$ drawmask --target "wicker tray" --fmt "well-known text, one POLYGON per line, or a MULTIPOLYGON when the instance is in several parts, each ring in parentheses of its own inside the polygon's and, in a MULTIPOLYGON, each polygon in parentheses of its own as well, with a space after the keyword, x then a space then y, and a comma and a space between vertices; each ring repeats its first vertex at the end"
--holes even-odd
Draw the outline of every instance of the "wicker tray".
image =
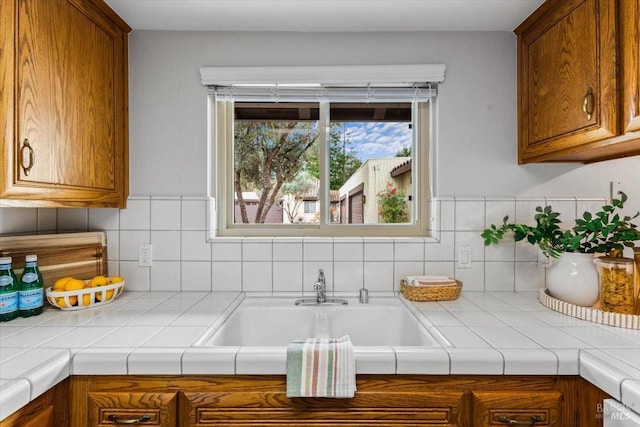
POLYGON ((631 314, 627 314, 608 312, 602 311, 596 308, 579 306, 563 301, 556 299, 549 294, 547 289, 541 289, 539 292, 539 301, 545 306, 553 310, 569 316, 595 323, 624 328, 640 330, 640 316, 631 314))
POLYGON ((459 297, 462 287, 462 282, 456 280, 456 284, 441 286, 431 286, 417 287, 408 285, 406 281, 402 278, 401 283, 401 289, 404 296, 407 300, 424 302, 429 301, 445 301, 454 300, 459 297))

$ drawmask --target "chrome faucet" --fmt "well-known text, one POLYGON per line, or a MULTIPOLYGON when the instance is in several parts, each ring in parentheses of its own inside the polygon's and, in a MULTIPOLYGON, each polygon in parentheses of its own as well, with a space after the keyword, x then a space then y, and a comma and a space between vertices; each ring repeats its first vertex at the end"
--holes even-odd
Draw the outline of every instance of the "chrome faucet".
POLYGON ((317 280, 314 284, 314 289, 316 292, 316 302, 320 304, 326 302, 326 282, 324 272, 322 269, 319 269, 319 274, 317 280))
POLYGON ((326 280, 325 275, 323 269, 319 269, 317 281, 314 283, 313 287, 316 294, 316 298, 312 299, 299 299, 295 301, 294 305, 311 305, 315 306, 320 305, 347 305, 349 301, 342 299, 327 298, 326 293, 326 280))

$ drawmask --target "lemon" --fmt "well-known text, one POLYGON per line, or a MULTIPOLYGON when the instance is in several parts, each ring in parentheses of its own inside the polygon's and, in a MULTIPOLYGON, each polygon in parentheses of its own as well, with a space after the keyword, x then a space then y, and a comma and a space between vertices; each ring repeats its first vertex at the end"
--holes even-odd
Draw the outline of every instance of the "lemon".
POLYGON ((64 289, 65 291, 80 290, 84 288, 85 286, 85 282, 81 280, 72 278, 68 280, 65 284, 64 289))
POLYGON ((88 283, 87 287, 92 287, 103 286, 108 284, 108 281, 106 277, 101 275, 100 275, 93 277, 88 283))
MULTIPOLYGON (((114 290, 109 290, 107 291, 106 292, 106 297, 105 301, 108 301, 113 298, 114 290)), ((102 297, 103 293, 102 292, 98 292, 97 294, 96 292, 96 298, 98 301, 102 301, 102 297)))
MULTIPOLYGON (((57 304, 62 308, 66 308, 67 306, 64 297, 60 297, 58 298, 57 299, 57 304)), ((78 300, 77 296, 69 296, 68 299, 71 306, 73 306, 77 305, 78 301, 78 300)))
POLYGON ((119 283, 124 281, 125 280, 121 277, 117 276, 112 276, 110 280, 110 283, 113 284, 119 283))
POLYGON ((65 290, 65 286, 66 282, 74 278, 70 277, 64 277, 55 281, 53 285, 53 290, 56 291, 61 291, 65 290))
POLYGON ((90 305, 91 303, 91 297, 90 293, 88 293, 82 295, 82 303, 85 307, 90 305))

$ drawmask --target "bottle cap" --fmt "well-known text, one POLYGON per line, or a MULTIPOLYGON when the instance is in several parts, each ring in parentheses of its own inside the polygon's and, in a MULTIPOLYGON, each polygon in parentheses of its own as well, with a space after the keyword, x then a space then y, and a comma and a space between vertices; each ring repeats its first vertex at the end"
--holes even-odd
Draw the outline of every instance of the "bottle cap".
POLYGON ((11 264, 12 262, 12 257, 0 257, 0 264, 11 264))
POLYGON ((25 261, 28 262, 36 262, 37 260, 37 255, 28 255, 25 257, 25 261))

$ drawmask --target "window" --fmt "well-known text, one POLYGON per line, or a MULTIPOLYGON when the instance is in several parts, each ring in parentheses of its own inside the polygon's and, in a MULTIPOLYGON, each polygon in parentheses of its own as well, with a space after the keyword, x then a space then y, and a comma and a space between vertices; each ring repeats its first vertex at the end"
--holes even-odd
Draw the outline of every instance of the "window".
POLYGON ((431 85, 361 85, 260 84, 215 86, 210 88, 209 104, 210 110, 209 137, 214 159, 211 170, 211 184, 216 203, 212 220, 219 236, 426 236, 428 231, 428 202, 431 195, 429 177, 430 149, 433 136, 433 107, 435 88, 431 85))
POLYGON ((310 201, 305 201, 304 204, 304 213, 307 214, 315 214, 317 211, 316 205, 316 201, 314 200, 310 201))

